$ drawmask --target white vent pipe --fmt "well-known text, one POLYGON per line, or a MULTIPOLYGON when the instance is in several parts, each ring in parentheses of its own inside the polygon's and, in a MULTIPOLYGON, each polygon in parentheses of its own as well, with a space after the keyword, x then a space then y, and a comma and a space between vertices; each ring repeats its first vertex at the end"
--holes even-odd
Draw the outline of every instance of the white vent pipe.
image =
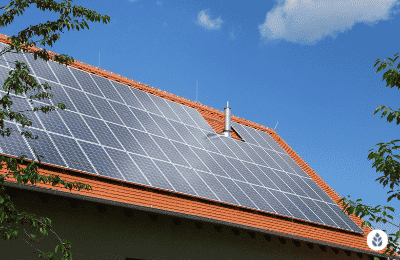
POLYGON ((227 101, 227 106, 224 110, 225 116, 225 125, 224 132, 224 136, 229 137, 231 136, 231 108, 229 108, 229 101, 227 101))

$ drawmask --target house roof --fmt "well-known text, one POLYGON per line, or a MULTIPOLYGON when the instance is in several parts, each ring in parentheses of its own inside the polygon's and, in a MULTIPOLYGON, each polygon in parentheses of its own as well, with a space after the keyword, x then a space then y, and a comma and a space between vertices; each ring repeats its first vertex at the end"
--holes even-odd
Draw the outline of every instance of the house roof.
MULTIPOLYGON (((56 173, 61 177, 70 180, 92 185, 93 191, 77 191, 65 192, 64 188, 47 184, 36 184, 48 192, 56 192, 64 195, 69 194, 87 199, 97 199, 104 202, 113 203, 155 211, 224 224, 292 238, 370 254, 376 253, 367 247, 366 238, 371 229, 366 227, 358 230, 330 226, 305 220, 225 202, 221 200, 217 200, 157 187, 126 181, 119 178, 95 174, 89 171, 76 170, 72 167, 63 167, 55 163, 45 163, 44 168, 39 170, 45 174, 52 174, 56 173)), ((75 61, 70 67, 120 83, 130 87, 196 110, 209 125, 215 133, 221 133, 224 128, 224 112, 166 92, 102 69, 77 61, 75 61)), ((232 138, 242 142, 248 142, 244 136, 239 133, 245 131, 240 126, 248 127, 266 134, 296 163, 309 178, 319 186, 335 203, 341 198, 280 136, 272 129, 236 116, 232 116, 233 127, 232 138)), ((352 215, 350 217, 356 225, 361 226, 362 220, 352 215)), ((0 42, 7 44, 7 35, 0 35, 0 42)), ((102 168, 113 167, 109 164, 102 168)), ((11 183, 17 181, 10 178, 11 183)), ((8 64, 0 63, 1 67, 8 64)), ((11 156, 14 154, 4 153, 11 156)))

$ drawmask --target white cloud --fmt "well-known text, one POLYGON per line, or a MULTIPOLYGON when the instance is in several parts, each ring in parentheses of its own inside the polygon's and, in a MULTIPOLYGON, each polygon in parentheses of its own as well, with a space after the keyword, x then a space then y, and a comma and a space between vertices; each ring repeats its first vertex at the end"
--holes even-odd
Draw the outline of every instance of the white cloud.
POLYGON ((398 0, 278 0, 277 4, 271 11, 267 13, 265 22, 259 26, 261 37, 267 42, 283 39, 289 41, 304 44, 313 44, 327 36, 336 37, 338 33, 351 29, 354 24, 359 23, 365 23, 371 25, 375 24, 381 20, 388 20, 393 13, 395 13, 394 7, 399 5, 398 0))
POLYGON ((197 22, 199 25, 207 29, 208 30, 218 30, 222 27, 222 23, 225 22, 219 17, 215 19, 211 19, 209 10, 201 10, 198 15, 197 22))

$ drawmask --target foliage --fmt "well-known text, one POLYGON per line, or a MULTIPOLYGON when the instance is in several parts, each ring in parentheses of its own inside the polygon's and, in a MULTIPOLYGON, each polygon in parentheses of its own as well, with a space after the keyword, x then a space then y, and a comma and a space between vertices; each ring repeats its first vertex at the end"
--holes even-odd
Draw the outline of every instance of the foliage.
MULTIPOLYGON (((391 201, 394 197, 400 200, 400 190, 397 189, 400 181, 400 155, 393 153, 399 150, 400 146, 396 145, 400 140, 394 140, 387 143, 378 143, 377 146, 380 147, 376 150, 373 149, 369 150, 368 160, 374 160, 372 167, 376 169, 376 172, 383 174, 374 181, 379 181, 384 187, 389 186, 391 190, 386 193, 390 194, 387 199, 387 202, 391 201)), ((387 214, 387 210, 394 212, 394 208, 379 205, 373 208, 369 206, 359 203, 363 200, 357 199, 355 202, 344 197, 338 201, 338 205, 342 202, 344 207, 343 211, 349 215, 352 214, 362 218, 369 215, 369 221, 363 221, 362 226, 371 226, 370 221, 394 224, 385 218, 393 219, 393 216, 387 214)), ((400 62, 396 67, 395 62, 399 57, 399 53, 396 53, 393 58, 388 58, 389 61, 378 59, 373 67, 375 67, 379 64, 376 72, 384 70, 389 66, 390 68, 383 75, 383 81, 386 80, 386 86, 391 88, 396 87, 400 90, 400 76, 399 72, 400 66, 400 62)), ((398 126, 400 123, 400 110, 396 111, 389 107, 382 106, 378 106, 374 113, 374 115, 381 111, 381 118, 385 117, 388 123, 395 121, 398 126)), ((390 257, 399 249, 399 245, 398 241, 400 237, 400 231, 388 235, 388 244, 387 249, 383 252, 383 256, 389 253, 390 257)))
MULTIPOLYGON (((72 5, 72 0, 65 0, 58 2, 51 0, 15 0, 0 8, 5 11, 0 15, 0 28, 11 24, 17 16, 23 15, 25 10, 33 6, 43 11, 53 11, 61 16, 55 21, 49 21, 35 25, 31 25, 17 34, 8 38, 9 46, 0 51, 0 57, 9 52, 17 53, 22 52, 31 52, 35 60, 39 58, 45 61, 53 60, 64 65, 74 62, 73 58, 65 54, 60 55, 51 53, 44 49, 36 48, 37 44, 44 47, 48 46, 52 47, 55 42, 60 39, 60 33, 71 30, 90 29, 87 21, 105 23, 110 22, 110 17, 101 15, 84 7, 72 5)), ((28 225, 44 235, 48 235, 50 230, 53 234, 51 219, 43 217, 38 217, 34 214, 25 212, 19 212, 15 207, 10 197, 5 190, 4 181, 12 175, 17 181, 19 185, 29 183, 34 184, 42 182, 54 185, 62 184, 66 189, 91 190, 91 185, 77 182, 69 182, 62 179, 57 175, 44 176, 39 173, 39 167, 41 163, 41 156, 35 153, 37 160, 27 160, 25 154, 18 158, 13 158, 2 155, 0 159, 0 170, 6 169, 6 173, 0 175, 0 224, 4 224, 0 228, 0 235, 7 240, 18 237, 22 229, 31 242, 36 242, 36 235, 27 233, 23 225, 28 225)), ((3 87, 4 95, 0 100, 0 133, 3 137, 12 135, 12 128, 5 128, 5 120, 13 121, 25 129, 33 125, 29 118, 22 113, 30 111, 47 113, 59 109, 66 109, 65 104, 60 103, 56 106, 45 106, 35 107, 31 110, 21 111, 12 111, 13 96, 24 94, 32 90, 38 93, 29 97, 30 101, 54 97, 48 93, 51 88, 48 83, 38 84, 34 77, 30 75, 30 71, 27 65, 22 62, 15 61, 15 69, 9 72, 9 76, 5 81, 3 87)), ((63 255, 61 259, 72 259, 71 243, 66 240, 62 240, 57 236, 60 243, 55 249, 55 253, 44 253, 37 249, 40 253, 39 256, 48 259, 55 259, 59 249, 63 255)), ((34 136, 27 130, 20 133, 27 138, 39 138, 34 136)))

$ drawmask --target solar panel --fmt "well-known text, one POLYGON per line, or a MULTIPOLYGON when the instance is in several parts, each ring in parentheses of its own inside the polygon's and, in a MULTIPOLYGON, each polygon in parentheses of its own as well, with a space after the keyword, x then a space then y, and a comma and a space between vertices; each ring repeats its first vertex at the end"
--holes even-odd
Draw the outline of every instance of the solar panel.
POLYGON ((48 62, 48 63, 53 71, 57 77, 60 83, 67 86, 71 87, 78 90, 82 90, 75 78, 72 74, 69 68, 65 65, 60 65, 59 63, 51 61, 48 62))
POLYGON ((100 90, 104 95, 105 97, 114 101, 123 103, 124 102, 121 97, 115 89, 109 80, 102 77, 96 76, 98 75, 91 74, 91 76, 97 85, 100 90))
MULTIPOLYGON (((40 137, 36 140, 29 140, 21 137, 17 131, 12 138, 0 138, 0 148, 3 153, 17 156, 21 151, 32 157, 31 148, 37 149, 38 153, 45 156, 44 162, 51 164, 100 175, 116 179, 150 186, 287 216, 359 232, 363 232, 349 217, 341 213, 339 207, 268 134, 236 123, 232 123, 234 130, 243 138, 244 142, 221 136, 214 132, 198 111, 127 86, 77 69, 57 64, 53 62, 43 63, 29 60, 34 72, 40 82, 48 80, 55 98, 50 101, 46 99, 39 102, 32 102, 33 106, 63 103, 67 104, 67 110, 52 112, 48 114, 25 112, 32 120, 33 126, 28 129, 40 137), (55 77, 51 79, 50 72, 54 72, 55 77)), ((27 99, 14 97, 13 109, 19 111, 31 110, 32 106, 27 99)), ((3 68, 0 61, 0 81, 6 79, 8 69, 3 68)), ((22 54, 12 54, 5 57, 11 60, 18 58, 26 61, 22 54)))
POLYGON ((31 70, 31 74, 33 74, 33 73, 37 76, 54 82, 58 82, 55 76, 49 66, 48 63, 43 60, 39 58, 35 61, 33 55, 34 54, 26 53, 24 54, 27 59, 29 66, 31 70))
POLYGON ((20 132, 16 124, 12 124, 12 123, 6 121, 4 124, 4 130, 10 127, 11 135, 7 137, 8 136, 2 137, 0 134, 0 146, 2 149, 2 153, 14 156, 20 157, 22 152, 22 154, 27 156, 28 159, 33 159, 35 158, 31 152, 29 147, 20 134, 20 132))
POLYGON ((89 93, 102 97, 104 97, 103 95, 91 77, 90 74, 80 70, 70 67, 70 70, 72 74, 73 74, 83 90, 89 93))

